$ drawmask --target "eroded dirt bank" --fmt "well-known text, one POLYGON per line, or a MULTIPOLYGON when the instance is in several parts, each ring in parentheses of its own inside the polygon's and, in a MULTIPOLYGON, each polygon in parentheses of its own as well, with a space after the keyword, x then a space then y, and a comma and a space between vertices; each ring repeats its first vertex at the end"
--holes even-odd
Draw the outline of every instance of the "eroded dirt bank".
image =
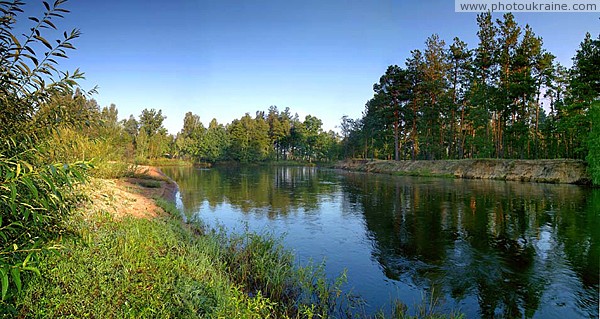
POLYGON ((168 177, 159 168, 148 166, 136 166, 132 177, 116 179, 92 179, 88 192, 94 209, 108 213, 115 218, 120 219, 125 217, 148 218, 153 218, 165 213, 155 202, 154 198, 163 198, 170 201, 174 201, 177 191, 177 184, 168 177))
POLYGON ((355 160, 349 160, 337 163, 334 168, 358 171, 404 175, 425 176, 452 176, 457 178, 480 179, 488 179, 548 183, 589 184, 591 180, 587 170, 586 162, 579 160, 568 160, 564 159, 554 160, 512 160, 490 159, 468 159, 462 160, 416 161, 355 160))

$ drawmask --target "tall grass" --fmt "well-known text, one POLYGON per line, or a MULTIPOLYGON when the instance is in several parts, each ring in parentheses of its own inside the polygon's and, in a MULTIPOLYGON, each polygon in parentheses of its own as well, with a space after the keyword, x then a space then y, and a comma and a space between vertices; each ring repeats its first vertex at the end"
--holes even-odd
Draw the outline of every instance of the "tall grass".
POLYGON ((86 317, 109 318, 164 318, 249 317, 263 309, 247 308, 249 297, 233 284, 224 271, 223 265, 213 258, 219 255, 220 248, 217 242, 203 237, 195 237, 180 226, 179 221, 172 219, 129 219, 114 221, 111 216, 103 212, 96 212, 92 215, 73 220, 71 227, 73 235, 63 242, 64 250, 59 254, 47 254, 40 262, 41 276, 33 278, 19 300, 17 315, 31 318, 86 317))

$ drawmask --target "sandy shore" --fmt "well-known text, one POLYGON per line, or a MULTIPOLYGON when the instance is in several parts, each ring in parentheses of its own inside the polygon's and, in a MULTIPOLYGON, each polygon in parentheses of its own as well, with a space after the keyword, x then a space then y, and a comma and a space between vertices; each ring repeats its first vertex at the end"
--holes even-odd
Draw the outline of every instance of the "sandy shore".
POLYGON ((170 201, 174 201, 178 189, 177 184, 156 167, 144 166, 137 166, 135 169, 134 177, 130 177, 117 179, 93 179, 90 184, 87 193, 89 194, 94 210, 107 212, 117 219, 123 218, 129 216, 139 218, 154 218, 165 213, 155 202, 154 198, 162 198, 170 201))

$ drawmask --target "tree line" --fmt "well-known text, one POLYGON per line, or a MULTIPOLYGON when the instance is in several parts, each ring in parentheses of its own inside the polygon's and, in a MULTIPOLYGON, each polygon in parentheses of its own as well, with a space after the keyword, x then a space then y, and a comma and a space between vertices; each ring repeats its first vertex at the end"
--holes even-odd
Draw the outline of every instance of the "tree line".
POLYGON ((164 117, 162 110, 144 109, 138 117, 132 115, 126 120, 118 121, 116 106, 100 108, 95 101, 75 92, 65 92, 53 107, 66 106, 65 99, 89 105, 65 113, 77 114, 91 124, 84 133, 93 140, 110 140, 114 146, 109 153, 120 152, 113 157, 140 162, 163 157, 172 157, 198 162, 212 163, 225 161, 250 162, 289 160, 312 162, 317 161, 331 161, 350 157, 408 160, 462 159, 467 158, 509 158, 526 159, 559 158, 587 159, 593 170, 597 161, 597 124, 599 96, 600 38, 595 39, 588 33, 581 43, 573 60, 573 66, 568 69, 556 62, 554 55, 544 49, 542 38, 536 35, 530 26, 520 26, 510 12, 494 21, 490 13, 477 15, 479 44, 471 50, 465 42, 456 37, 449 46, 435 34, 425 40, 425 49, 413 49, 403 68, 392 64, 373 86, 374 96, 366 103, 362 118, 354 119, 344 116, 340 122, 341 136, 332 131, 323 131, 321 119, 311 115, 301 119, 288 108, 280 111, 276 105, 252 115, 248 113, 226 125, 212 119, 207 126, 192 111, 185 114, 181 131, 173 136, 163 126, 164 117))
POLYGON ((333 131, 324 131, 321 119, 308 114, 302 121, 297 114, 292 115, 289 108, 280 112, 276 106, 271 106, 267 112, 259 111, 253 117, 248 113, 226 125, 221 124, 214 118, 206 128, 198 115, 188 111, 185 115, 181 131, 174 135, 169 134, 163 124, 166 117, 161 110, 144 108, 139 116, 130 115, 128 119, 118 121, 118 111, 114 103, 107 107, 100 107, 94 99, 87 98, 79 91, 66 93, 52 100, 46 107, 50 110, 62 109, 72 118, 70 122, 88 123, 88 125, 66 128, 57 134, 55 152, 63 157, 54 160, 66 161, 71 154, 74 158, 87 159, 116 160, 142 163, 147 161, 166 157, 182 159, 198 163, 213 163, 227 161, 233 161, 245 163, 254 162, 287 160, 285 161, 320 162, 338 160, 340 153, 341 137, 333 131), (100 152, 88 149, 91 145, 95 146, 102 145, 111 147, 100 152), (69 136, 68 142, 63 141, 64 136, 69 136))
MULTIPOLYGON (((592 173, 596 171, 600 161, 598 132, 599 102, 600 37, 595 39, 587 33, 573 59, 573 66, 568 69, 556 62, 554 55, 544 49, 542 38, 536 35, 530 26, 520 26, 510 13, 494 21, 488 12, 477 16, 479 44, 473 50, 457 37, 449 46, 435 34, 425 40, 425 49, 414 49, 403 67, 392 64, 373 86, 374 96, 366 103, 362 118, 354 119, 344 116, 340 122, 341 136, 332 131, 323 131, 321 119, 311 115, 301 119, 288 108, 281 110, 274 106, 253 115, 249 113, 225 125, 214 119, 206 126, 195 113, 185 113, 181 131, 173 136, 163 126, 164 116, 161 110, 144 109, 138 117, 132 115, 126 120, 118 121, 116 106, 100 108, 93 99, 86 99, 81 93, 65 92, 53 108, 65 107, 67 98, 89 107, 78 106, 64 113, 81 115, 96 129, 86 128, 87 139, 109 141, 115 146, 106 154, 121 152, 111 157, 140 162, 163 157, 172 157, 198 162, 216 163, 225 161, 250 162, 289 160, 312 162, 354 157, 405 160, 421 160, 483 158, 511 158, 522 159, 563 158, 588 159, 592 173)), ((65 147, 63 142, 56 148, 65 147)))
POLYGON ((418 160, 481 158, 514 158, 518 159, 569 158, 594 160, 587 153, 598 141, 592 137, 600 95, 600 37, 594 39, 588 32, 573 59, 573 66, 568 69, 556 62, 553 54, 544 49, 542 38, 536 35, 530 25, 520 26, 510 12, 494 21, 490 12, 477 15, 479 44, 473 49, 457 37, 448 45, 435 34, 426 39, 424 50, 414 49, 403 66, 391 65, 373 86, 374 96, 366 103, 362 118, 352 119, 346 116, 342 118, 343 151, 346 157, 376 158, 402 160, 418 160))
POLYGON ((205 162, 213 162, 228 160, 243 162, 253 162, 271 160, 291 160, 312 162, 317 161, 330 161, 338 159, 340 140, 339 136, 333 131, 324 131, 322 127, 322 120, 309 114, 302 121, 297 114, 291 115, 289 107, 280 112, 276 106, 270 106, 267 112, 258 110, 254 117, 248 113, 225 126, 217 123, 216 119, 212 120, 206 128, 202 123, 199 117, 191 112, 186 113, 182 130, 174 138, 173 154, 178 157, 189 158, 205 162))

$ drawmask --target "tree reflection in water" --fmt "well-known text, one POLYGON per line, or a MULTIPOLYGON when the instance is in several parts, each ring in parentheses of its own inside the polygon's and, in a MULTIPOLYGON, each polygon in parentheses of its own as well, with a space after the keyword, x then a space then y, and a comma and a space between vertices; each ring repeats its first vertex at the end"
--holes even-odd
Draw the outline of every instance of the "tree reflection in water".
MULTIPOLYGON (((257 166, 203 170, 191 168, 166 168, 165 172, 175 179, 179 185, 187 216, 197 214, 201 206, 208 204, 213 210, 226 203, 242 214, 258 214, 271 220, 284 219, 292 223, 305 222, 298 214, 338 214, 330 225, 321 225, 326 229, 334 229, 358 215, 363 221, 365 235, 373 241, 371 256, 379 263, 387 278, 429 292, 445 304, 448 310, 458 308, 471 316, 494 317, 598 317, 598 298, 600 235, 600 191, 575 186, 485 181, 401 177, 343 172, 304 167, 261 167, 257 166), (329 212, 323 207, 326 202, 338 202, 343 212, 329 212)), ((389 298, 390 291, 381 291, 381 299, 389 298)))
POLYGON ((576 311, 564 310, 572 316, 598 316, 598 297, 600 192, 569 185, 550 185, 443 179, 426 179, 358 174, 345 174, 344 185, 349 201, 360 204, 364 212, 367 227, 377 244, 374 254, 385 270, 387 277, 401 281, 408 273, 415 284, 426 287, 432 287, 438 298, 460 300, 471 296, 476 297, 481 317, 533 317, 537 310, 553 312, 552 308, 571 307, 576 311))

